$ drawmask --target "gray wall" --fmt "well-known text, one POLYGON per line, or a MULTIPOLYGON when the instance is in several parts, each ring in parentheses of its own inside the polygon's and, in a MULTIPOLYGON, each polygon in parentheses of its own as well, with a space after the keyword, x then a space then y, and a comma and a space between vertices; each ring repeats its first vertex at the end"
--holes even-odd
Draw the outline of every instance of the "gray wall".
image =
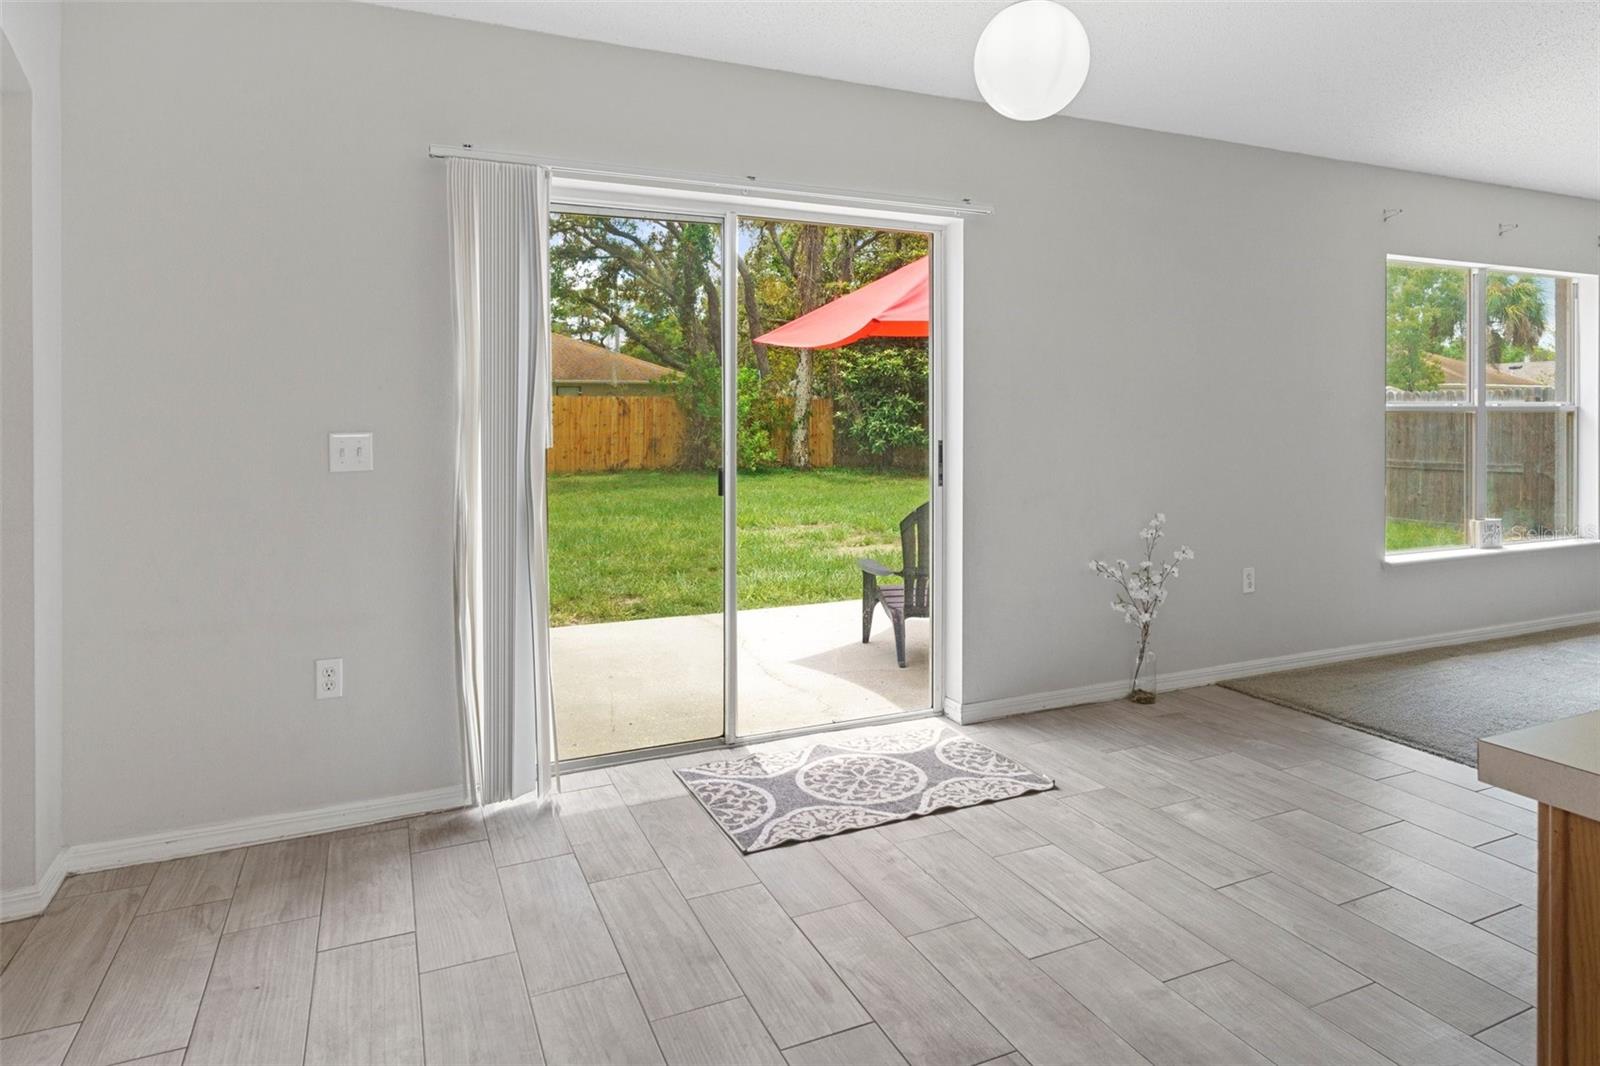
POLYGON ((428 142, 468 142, 591 160, 911 195, 976 197, 999 208, 967 228, 964 652, 961 699, 984 700, 1113 680, 1124 672, 1128 639, 1084 561, 1133 549, 1133 532, 1157 508, 1200 554, 1176 590, 1159 640, 1164 671, 1600 609, 1600 552, 1559 552, 1381 569, 1383 254, 1397 252, 1595 272, 1598 204, 1076 121, 1012 124, 982 107, 353 5, 70 5, 64 43, 67 336, 67 820, 73 842, 448 786, 459 776, 450 656, 451 389, 441 165, 424 157, 428 142), (376 431, 375 474, 329 478, 324 434, 339 428, 376 431), (320 705, 310 697, 313 658, 343 655, 348 698, 320 705), (1257 567, 1260 592, 1239 596, 1242 565, 1257 567), (1498 220, 1519 222, 1514 238, 1495 239, 1498 220))

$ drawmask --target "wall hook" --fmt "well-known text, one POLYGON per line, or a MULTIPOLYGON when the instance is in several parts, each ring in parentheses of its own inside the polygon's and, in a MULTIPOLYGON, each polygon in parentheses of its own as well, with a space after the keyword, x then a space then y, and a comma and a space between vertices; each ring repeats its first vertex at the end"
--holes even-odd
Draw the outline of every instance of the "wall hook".
POLYGON ((1513 223, 1509 224, 1504 222, 1498 224, 1498 232, 1497 236, 1502 237, 1508 233, 1519 228, 1518 224, 1513 223))
POLYGON ((1386 223, 1395 217, 1403 213, 1403 209, 1397 208, 1384 208, 1382 214, 1382 221, 1386 223))

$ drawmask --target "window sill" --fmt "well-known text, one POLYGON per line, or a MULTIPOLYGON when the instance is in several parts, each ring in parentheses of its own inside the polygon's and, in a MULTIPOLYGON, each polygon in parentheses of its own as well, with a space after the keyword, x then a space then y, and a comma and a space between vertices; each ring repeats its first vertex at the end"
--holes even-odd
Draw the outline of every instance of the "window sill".
POLYGON ((1418 564, 1500 556, 1507 556, 1576 549, 1600 549, 1600 540, 1583 537, 1575 537, 1511 544, 1499 549, 1457 548, 1438 550, 1421 550, 1410 552, 1385 554, 1382 563, 1383 568, 1412 566, 1418 564))

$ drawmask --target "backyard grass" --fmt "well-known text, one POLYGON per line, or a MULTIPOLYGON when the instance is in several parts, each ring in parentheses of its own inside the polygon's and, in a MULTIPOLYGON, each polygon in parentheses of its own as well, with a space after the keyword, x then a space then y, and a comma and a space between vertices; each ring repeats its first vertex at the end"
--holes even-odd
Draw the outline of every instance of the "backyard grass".
POLYGON ((1436 547, 1464 546, 1465 540, 1460 526, 1431 523, 1411 520, 1387 519, 1385 543, 1387 552, 1395 552, 1436 547))
MULTIPOLYGON (((722 603, 721 499, 716 494, 716 472, 629 472, 551 476, 548 482, 551 623, 555 626, 716 612, 722 603)), ((738 482, 739 606, 749 608, 828 602, 860 597, 861 579, 854 558, 867 555, 899 568, 899 521, 929 497, 925 475, 844 469, 742 473, 738 482)))

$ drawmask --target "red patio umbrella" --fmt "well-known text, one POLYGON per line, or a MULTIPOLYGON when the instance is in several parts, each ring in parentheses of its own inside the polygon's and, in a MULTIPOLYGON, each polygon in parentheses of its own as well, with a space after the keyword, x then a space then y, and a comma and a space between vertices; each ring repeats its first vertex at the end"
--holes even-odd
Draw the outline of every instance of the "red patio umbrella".
POLYGON ((924 256, 866 285, 754 339, 755 343, 806 349, 826 349, 842 347, 864 337, 928 337, 930 311, 928 258, 924 256))

